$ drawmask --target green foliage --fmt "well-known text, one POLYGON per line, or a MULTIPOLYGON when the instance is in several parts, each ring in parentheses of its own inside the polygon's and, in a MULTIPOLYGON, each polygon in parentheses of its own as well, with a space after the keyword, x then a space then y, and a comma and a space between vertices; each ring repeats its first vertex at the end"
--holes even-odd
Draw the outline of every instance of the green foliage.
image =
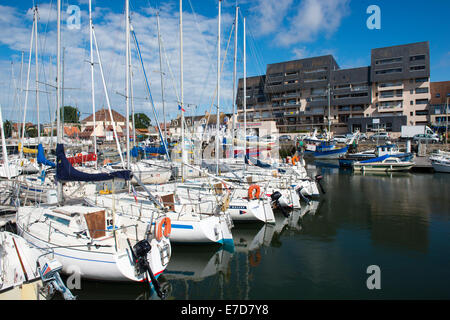
POLYGON ((13 127, 13 123, 9 120, 5 120, 7 121, 4 121, 3 126, 4 130, 5 138, 10 138, 12 134, 13 127))
MULTIPOLYGON (((142 113, 136 113, 135 115, 134 113, 135 124, 135 128, 138 129, 146 129, 150 127, 151 125, 151 120, 146 114, 142 113)), ((132 120, 132 116, 130 114, 130 120, 132 120)))
POLYGON ((26 132, 27 136, 31 138, 37 137, 38 136, 38 132, 37 128, 33 127, 32 127, 26 130, 26 132))
POLYGON ((75 107, 69 106, 65 106, 61 108, 61 113, 60 111, 61 117, 61 121, 64 121, 64 123, 79 123, 79 117, 80 113, 78 109, 75 107))

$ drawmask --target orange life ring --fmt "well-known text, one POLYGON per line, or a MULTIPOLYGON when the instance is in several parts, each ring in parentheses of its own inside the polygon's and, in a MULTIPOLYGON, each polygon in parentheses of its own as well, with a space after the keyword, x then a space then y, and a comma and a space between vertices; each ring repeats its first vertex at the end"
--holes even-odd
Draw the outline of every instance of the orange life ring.
POLYGON ((156 226, 156 230, 155 237, 156 235, 156 240, 161 240, 163 235, 164 235, 164 237, 168 238, 171 232, 171 221, 169 217, 165 217, 159 221, 156 226))
POLYGON ((261 254, 259 250, 255 252, 250 254, 249 257, 249 261, 251 266, 254 267, 258 266, 261 260, 261 254))
POLYGON ((111 160, 109 159, 105 159, 103 163, 103 165, 106 165, 111 163, 111 160))
POLYGON ((254 184, 250 186, 248 190, 248 199, 250 200, 254 198, 259 198, 261 192, 260 187, 259 185, 254 184), (256 188, 256 192, 255 196, 253 196, 253 192, 256 188))
POLYGON ((291 159, 293 160, 291 160, 293 165, 297 165, 296 164, 299 160, 298 156, 296 155, 291 159))
POLYGON ((75 156, 78 157, 82 157, 82 153, 79 153, 75 156))

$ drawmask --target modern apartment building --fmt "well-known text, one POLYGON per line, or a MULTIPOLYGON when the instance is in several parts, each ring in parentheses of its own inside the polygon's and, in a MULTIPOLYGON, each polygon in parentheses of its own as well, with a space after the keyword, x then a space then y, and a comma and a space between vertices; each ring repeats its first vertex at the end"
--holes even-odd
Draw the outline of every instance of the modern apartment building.
MULTIPOLYGON (((328 55, 272 64, 267 65, 266 75, 247 78, 247 121, 275 120, 280 132, 296 132, 315 128, 324 129, 329 126, 333 132, 342 133, 358 129, 363 132, 381 130, 399 132, 402 125, 411 125, 426 124, 430 123, 429 102, 431 97, 430 88, 430 62, 428 41, 375 49, 371 50, 371 65, 357 68, 340 69, 332 54, 328 55)), ((239 121, 243 121, 243 79, 239 79, 237 100, 239 121)))
POLYGON ((444 81, 440 82, 431 82, 430 87, 431 97, 429 106, 430 120, 431 124, 436 127, 445 127, 450 119, 450 109, 449 105, 450 101, 450 81, 444 81))

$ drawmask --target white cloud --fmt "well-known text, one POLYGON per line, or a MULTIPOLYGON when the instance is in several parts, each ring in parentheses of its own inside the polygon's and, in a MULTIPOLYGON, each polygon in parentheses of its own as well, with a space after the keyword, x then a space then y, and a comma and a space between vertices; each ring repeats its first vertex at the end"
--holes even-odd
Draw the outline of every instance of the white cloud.
POLYGON ((293 0, 258 0, 256 6, 250 9, 250 11, 253 17, 253 25, 257 26, 256 31, 256 35, 267 35, 272 33, 276 33, 284 21, 286 16, 291 8, 293 0))
MULTIPOLYGON (((198 105, 198 113, 209 110, 216 86, 217 28, 217 17, 208 17, 186 11, 183 15, 184 53, 184 103, 198 105)), ((94 7, 94 24, 112 107, 123 114, 125 110, 125 99, 121 96, 125 91, 125 30, 124 15, 106 8, 94 7)), ((91 88, 89 60, 89 38, 87 6, 82 6, 81 30, 68 30, 63 20, 62 44, 65 48, 64 75, 64 101, 66 105, 75 105, 81 110, 83 119, 91 113, 91 88)), ((11 82, 11 59, 14 59, 14 71, 17 82, 20 77, 20 51, 25 51, 23 81, 25 86, 31 28, 31 19, 26 11, 20 12, 13 7, 1 6, 0 27, 3 31, 0 35, 0 45, 4 45, 15 52, 9 59, 0 60, 0 75, 7 83, 11 82)), ((161 109, 162 105, 159 68, 159 56, 156 25, 156 17, 152 8, 132 13, 132 21, 140 46, 155 105, 159 113, 158 118, 162 120, 161 109)), ((173 80, 164 60, 166 110, 168 119, 174 118, 178 113, 176 91, 180 91, 178 10, 176 6, 163 6, 161 13, 161 33, 173 75, 173 80)), ((44 82, 44 71, 47 82, 54 81, 56 70, 56 20, 52 18, 55 6, 43 5, 38 8, 41 16, 39 27, 40 54, 41 62, 39 77, 44 82), (43 33, 48 19, 49 21, 47 32, 43 33), (52 64, 48 63, 51 55, 52 64)), ((141 68, 132 42, 134 79, 133 86, 136 112, 144 112, 153 118, 151 107, 145 99, 147 94, 141 68)), ((231 111, 232 89, 230 60, 233 56, 231 44, 221 82, 221 111, 231 111)), ((48 90, 51 94, 40 93, 41 120, 48 121, 49 105, 54 111, 56 99, 53 88, 40 85, 40 90, 48 90)), ((98 65, 95 64, 95 77, 96 109, 107 107, 98 65)), ((225 13, 222 17, 222 59, 225 54, 225 47, 234 17, 225 13)), ((35 94, 30 92, 29 97, 27 121, 36 122, 35 104, 35 94)), ((3 95, 0 100, 6 116, 19 106, 12 106, 12 99, 3 95)), ((30 79, 30 91, 35 89, 34 59, 33 55, 30 79)), ((188 113, 195 110, 187 107, 188 113)), ((97 57, 95 52, 94 59, 97 63, 97 57)))
POLYGON ((340 24, 342 19, 349 13, 349 0, 303 0, 296 8, 294 16, 288 18, 287 27, 283 28, 277 35, 275 39, 280 45, 289 46, 297 43, 314 41, 318 35, 322 33, 329 37, 336 31, 340 24))
POLYGON ((288 47, 296 44, 314 41, 321 34, 328 36, 332 35, 338 28, 342 20, 349 12, 349 0, 257 0, 253 7, 249 7, 253 29, 256 30, 255 35, 260 36, 270 36, 275 44, 279 46, 288 47))

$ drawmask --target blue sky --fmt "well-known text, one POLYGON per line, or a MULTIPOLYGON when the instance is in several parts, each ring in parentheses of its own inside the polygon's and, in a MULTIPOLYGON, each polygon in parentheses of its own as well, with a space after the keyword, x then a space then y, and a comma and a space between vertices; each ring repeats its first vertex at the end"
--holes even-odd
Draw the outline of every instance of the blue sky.
MULTIPOLYGON (((304 0, 241 0, 237 2, 241 9, 239 26, 238 77, 242 77, 242 16, 247 18, 247 76, 265 74, 266 64, 327 54, 332 54, 341 68, 366 66, 370 64, 370 52, 372 48, 426 41, 430 42, 431 81, 450 81, 450 50, 448 14, 450 10, 450 1, 432 0, 428 1, 304 0), (381 11, 381 30, 369 30, 365 24, 370 14, 365 13, 369 5, 378 5, 381 11)), ((27 0, 13 1, 0 0, 0 28, 4 31, 0 35, 0 70, 2 86, 0 97, 4 118, 19 118, 18 103, 23 109, 24 97, 14 106, 14 96, 11 90, 20 80, 20 51, 25 51, 23 81, 25 85, 31 27, 31 15, 29 9, 34 3, 38 3, 40 13, 39 28, 40 54, 41 64, 39 74, 41 79, 55 73, 55 58, 56 0, 31 1, 27 0)), ((184 0, 184 47, 185 103, 189 104, 188 113, 215 112, 214 101, 217 61, 217 0, 184 0)), ((164 67, 166 94, 166 111, 168 120, 177 116, 177 103, 179 92, 178 0, 161 1, 149 0, 130 0, 133 25, 140 40, 146 69, 151 84, 152 94, 160 120, 162 110, 159 68, 159 62, 155 14, 155 9, 159 8, 161 12, 161 32, 166 52, 164 67)), ((124 113, 124 99, 115 92, 124 92, 124 22, 123 15, 124 1, 94 0, 93 4, 96 29, 111 101, 115 110, 124 113)), ((87 26, 87 0, 63 0, 63 12, 70 5, 78 5, 81 10, 81 30, 69 31, 63 23, 63 44, 67 49, 65 81, 67 87, 76 88, 65 93, 65 103, 77 106, 86 117, 91 110, 90 93, 90 69, 85 61, 89 56, 89 36, 87 26)), ((222 5, 222 58, 226 55, 221 81, 221 111, 231 112, 232 100, 232 73, 233 39, 227 52, 227 42, 231 33, 236 0, 223 0, 222 5)), ((136 75, 135 84, 136 110, 151 115, 140 68, 137 62, 134 66, 136 75)), ((51 93, 40 93, 42 119, 48 121, 55 99, 51 93)), ((105 96, 97 69, 96 74, 96 108, 106 107, 105 96)), ((34 93, 29 93, 27 122, 36 118, 34 93)), ((30 90, 34 89, 34 56, 31 63, 30 90)))

